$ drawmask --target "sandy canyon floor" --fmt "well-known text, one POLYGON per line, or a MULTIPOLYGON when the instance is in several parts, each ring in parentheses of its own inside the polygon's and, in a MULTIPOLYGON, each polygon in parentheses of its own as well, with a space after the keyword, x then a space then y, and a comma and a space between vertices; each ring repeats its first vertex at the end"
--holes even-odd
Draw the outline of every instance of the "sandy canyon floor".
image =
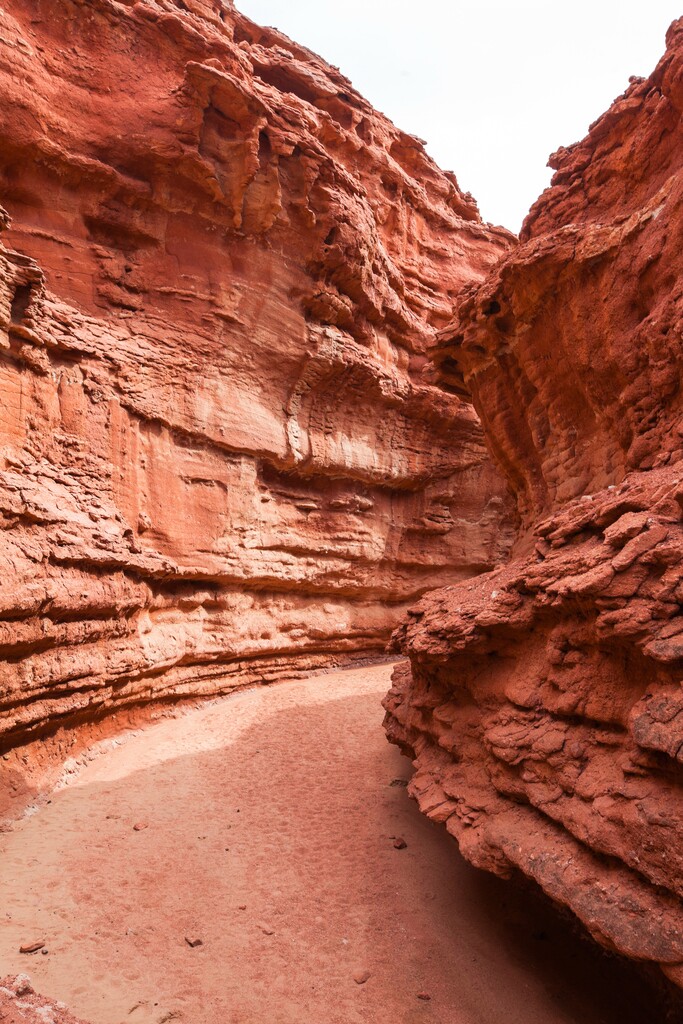
POLYGON ((641 992, 622 967, 574 935, 566 923, 532 895, 469 867, 445 832, 421 817, 402 784, 412 767, 383 737, 380 698, 388 689, 391 666, 382 664, 244 692, 150 725, 115 742, 0 838, 0 962, 3 974, 27 972, 38 989, 62 1001, 92 1024, 160 1024, 170 1020, 192 1024, 422 1024, 605 1024, 654 1021, 641 992), (44 940, 47 954, 20 955, 20 944, 44 940))

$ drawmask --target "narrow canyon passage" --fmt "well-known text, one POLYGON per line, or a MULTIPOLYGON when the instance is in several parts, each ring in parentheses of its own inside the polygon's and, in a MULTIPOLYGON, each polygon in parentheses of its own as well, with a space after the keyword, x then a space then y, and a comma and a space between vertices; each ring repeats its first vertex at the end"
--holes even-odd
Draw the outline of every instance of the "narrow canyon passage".
POLYGON ((153 724, 116 742, 0 838, 2 858, 0 960, 6 973, 28 972, 36 986, 94 1024, 154 1024, 174 1020, 197 1024, 352 1024, 356 1022, 470 1024, 604 1024, 655 1021, 634 983, 619 965, 575 937, 562 920, 532 896, 466 865, 445 832, 421 816, 400 782, 410 776, 411 766, 383 737, 380 701, 388 686, 392 666, 381 664, 247 691, 153 724), (20 955, 20 944, 44 939, 48 954, 20 955), (408 844, 395 850, 394 836, 408 844), (353 978, 370 972, 363 985, 353 978))

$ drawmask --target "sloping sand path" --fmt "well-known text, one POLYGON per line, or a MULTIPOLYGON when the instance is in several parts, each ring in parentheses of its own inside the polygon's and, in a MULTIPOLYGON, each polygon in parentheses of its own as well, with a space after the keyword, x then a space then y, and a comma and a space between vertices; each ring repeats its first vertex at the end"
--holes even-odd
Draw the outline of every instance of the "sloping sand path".
POLYGON ((37 989, 63 1001, 92 1024, 330 1024, 605 1024, 653 1021, 620 967, 574 937, 562 921, 527 894, 467 866, 446 833, 424 819, 396 779, 408 779, 411 765, 383 738, 380 699, 388 687, 391 666, 382 664, 249 691, 147 726, 88 764, 68 786, 0 837, 0 975, 28 971, 37 989), (44 938, 48 954, 19 955, 19 944, 44 938), (371 974, 363 985, 353 979, 360 971, 371 974), (394 849, 394 836, 403 837, 407 848, 394 849), (203 942, 192 949, 185 939, 203 942))

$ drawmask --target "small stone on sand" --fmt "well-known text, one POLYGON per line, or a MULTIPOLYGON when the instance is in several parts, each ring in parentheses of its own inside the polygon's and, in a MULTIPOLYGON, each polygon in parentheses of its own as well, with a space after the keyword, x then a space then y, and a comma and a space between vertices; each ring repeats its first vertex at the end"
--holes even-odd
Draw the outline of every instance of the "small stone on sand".
POLYGON ((29 954, 37 952, 43 948, 45 944, 43 941, 39 941, 31 943, 25 944, 20 946, 19 952, 23 954, 29 954))

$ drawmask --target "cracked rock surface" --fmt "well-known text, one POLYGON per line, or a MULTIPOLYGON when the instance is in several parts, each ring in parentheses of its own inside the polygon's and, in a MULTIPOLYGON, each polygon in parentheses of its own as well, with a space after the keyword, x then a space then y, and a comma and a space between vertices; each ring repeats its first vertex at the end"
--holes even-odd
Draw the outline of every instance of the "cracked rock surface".
POLYGON ((452 393, 472 395, 493 454, 516 498, 521 527, 508 565, 428 595, 411 610, 395 641, 410 658, 410 668, 399 667, 385 703, 387 735, 415 759, 417 773, 410 787, 425 813, 446 825, 469 861, 503 876, 517 868, 574 913, 599 942, 637 961, 658 966, 676 985, 683 985, 683 757, 683 522, 683 409, 681 403, 683 304, 680 240, 683 223, 683 20, 669 28, 666 53, 650 79, 636 79, 582 141, 550 159, 556 175, 525 221, 519 244, 481 285, 466 290, 435 354, 443 386, 452 393))

